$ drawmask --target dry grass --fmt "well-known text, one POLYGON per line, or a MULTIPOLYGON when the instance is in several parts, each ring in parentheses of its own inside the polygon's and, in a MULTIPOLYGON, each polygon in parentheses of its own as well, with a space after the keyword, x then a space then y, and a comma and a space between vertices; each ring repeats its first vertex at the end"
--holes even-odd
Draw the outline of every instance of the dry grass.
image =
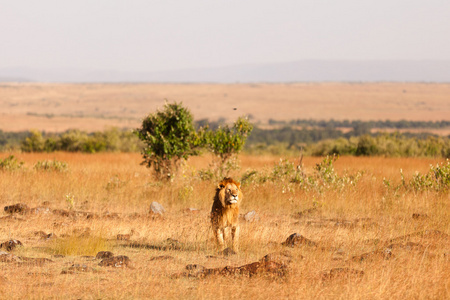
MULTIPOLYGON (((14 154, 25 163, 21 170, 0 172, 0 205, 5 206, 20 202, 32 207, 46 205, 51 208, 93 213, 95 217, 88 218, 82 214, 67 217, 48 213, 17 215, 17 219, 0 218, 0 242, 12 239, 19 239, 25 245, 10 252, 17 256, 52 259, 53 263, 35 265, 0 262, 0 294, 2 298, 93 298, 222 299, 322 298, 331 299, 351 298, 366 299, 445 299, 450 297, 450 236, 429 234, 413 236, 392 243, 416 242, 414 249, 392 248, 393 257, 388 260, 378 257, 356 262, 352 257, 384 248, 390 240, 410 233, 436 230, 450 234, 450 193, 388 191, 383 183, 383 178, 400 183, 400 167, 408 180, 417 171, 424 173, 439 160, 406 158, 366 158, 342 157, 334 165, 339 174, 365 172, 356 186, 319 192, 301 190, 288 183, 269 183, 245 185, 242 212, 256 210, 261 220, 250 223, 241 222, 241 254, 227 258, 206 258, 215 253, 208 217, 216 183, 194 179, 195 170, 208 167, 209 157, 200 157, 190 160, 178 182, 170 185, 155 183, 147 169, 139 165, 141 158, 138 154, 97 154, 93 155, 61 153, 43 154, 14 154), (293 257, 287 278, 279 279, 262 276, 246 277, 171 278, 172 274, 183 271, 186 265, 194 263, 210 267, 236 266, 255 261, 270 252, 285 250, 281 243, 294 231, 318 243, 320 247, 288 248, 293 257), (109 250, 116 254, 130 256, 134 268, 117 269, 97 266, 99 261, 87 256, 101 250, 109 250), (363 277, 324 279, 321 274, 339 266, 365 271, 363 277), (65 172, 36 171, 33 167, 37 161, 54 160, 67 162, 69 170, 65 172), (158 201, 167 209, 163 218, 148 216, 151 201, 158 201), (60 274, 75 263, 92 267, 91 271, 60 274), (116 240, 117 234, 131 234, 131 240, 142 246, 134 248, 123 246, 130 242, 116 240), (298 218, 296 213, 312 207, 315 203, 319 208, 318 212, 298 218), (179 240, 180 249, 164 249, 167 238, 179 240), (56 234, 56 239, 41 239, 37 231, 56 234), (151 260, 162 255, 173 256, 172 260, 151 260), (412 213, 427 214, 425 218, 413 219, 412 213), (198 213, 185 212, 190 206, 199 209, 198 213), (360 223, 352 221, 359 218, 371 218, 360 223), (63 253, 64 257, 52 256, 63 253)), ((241 170, 232 175, 238 178, 248 168, 259 170, 270 169, 280 158, 270 156, 258 157, 242 156, 241 170)), ((308 173, 320 159, 307 157, 302 160, 308 173)))
POLYGON ((87 84, 1 83, 0 88, 0 129, 6 131, 16 131, 33 129, 44 130, 48 132, 60 132, 72 128, 89 131, 102 130, 109 126, 135 128, 140 125, 140 120, 149 113, 163 106, 165 100, 181 102, 191 110, 196 120, 207 118, 215 120, 223 117, 233 122, 240 115, 252 115, 253 121, 266 124, 269 119, 282 120, 304 119, 393 120, 401 120, 438 121, 447 120, 450 113, 450 84, 398 83, 325 83, 261 84, 87 84))

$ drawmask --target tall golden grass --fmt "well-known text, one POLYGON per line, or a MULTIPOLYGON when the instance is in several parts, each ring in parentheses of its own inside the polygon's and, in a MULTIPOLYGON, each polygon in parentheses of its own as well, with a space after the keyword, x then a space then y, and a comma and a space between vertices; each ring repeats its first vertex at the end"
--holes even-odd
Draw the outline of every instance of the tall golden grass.
MULTIPOLYGON (((241 223, 240 253, 234 257, 210 259, 206 256, 216 255, 208 218, 216 181, 201 181, 197 175, 198 170, 208 168, 211 156, 191 158, 173 183, 159 183, 154 181, 150 171, 139 164, 143 158, 138 154, 85 154, 69 153, 33 154, 13 153, 24 164, 20 170, 0 172, 0 204, 4 206, 21 202, 31 207, 47 206, 51 208, 96 214, 96 218, 58 216, 50 213, 18 215, 16 219, 0 219, 0 242, 12 239, 19 239, 25 245, 12 251, 17 256, 50 258, 55 262, 37 266, 0 262, 0 298, 89 298, 228 299, 256 298, 324 299, 448 299, 450 295, 450 239, 450 199, 449 192, 417 192, 404 189, 394 190, 386 187, 384 179, 390 180, 392 185, 401 184, 400 168, 408 181, 417 172, 426 173, 439 159, 342 157, 334 163, 336 172, 341 175, 363 172, 357 184, 321 190, 303 190, 297 185, 283 180, 243 184, 244 200, 241 207, 242 214, 255 209, 259 217, 258 221, 241 223), (187 264, 195 263, 210 267, 236 266, 255 261, 270 252, 285 250, 281 243, 294 231, 318 243, 320 247, 288 248, 293 257, 287 278, 275 279, 263 276, 251 277, 172 278, 171 274, 183 271, 187 264), (385 248, 384 242, 405 235, 426 230, 439 230, 441 236, 421 235, 403 239, 401 243, 414 242, 419 250, 392 248, 393 258, 355 261, 351 257, 385 248), (97 266, 99 261, 89 257, 102 249, 130 257, 134 268, 116 269, 97 266), (323 279, 323 273, 340 266, 365 271, 362 278, 323 279), (68 170, 64 172, 46 171, 33 168, 36 163, 45 160, 67 162, 68 170), (61 275, 61 271, 74 264, 84 264, 96 271, 61 275), (167 210, 162 218, 148 216, 149 206, 154 201, 161 203, 167 210), (124 247, 125 242, 116 240, 117 234, 131 234, 131 240, 139 244, 156 246, 139 248, 124 247), (164 250, 160 247, 169 237, 182 243, 181 249, 164 250), (37 235, 38 231, 56 234, 56 239, 44 240, 37 235), (316 206, 317 212, 298 218, 297 213, 316 206), (161 255, 171 255, 173 260, 150 260, 161 255), (362 218, 369 218, 362 225, 351 222, 362 218), (186 208, 198 208, 199 212, 187 212, 186 208), (413 219, 412 214, 419 214, 423 217, 413 219)), ((241 156, 241 169, 230 174, 238 180, 247 169, 268 173, 281 158, 272 156, 241 156)), ((304 172, 310 175, 321 158, 304 157, 304 172)))

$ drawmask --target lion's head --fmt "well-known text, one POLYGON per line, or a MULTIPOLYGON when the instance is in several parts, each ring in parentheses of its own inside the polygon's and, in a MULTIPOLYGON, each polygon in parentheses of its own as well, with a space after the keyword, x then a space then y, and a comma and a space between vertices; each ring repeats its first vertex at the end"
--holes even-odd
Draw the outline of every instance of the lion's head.
POLYGON ((239 205, 243 197, 242 191, 240 189, 240 183, 239 183, 235 181, 231 178, 224 178, 219 184, 216 190, 216 196, 220 201, 224 207, 231 205, 239 205))

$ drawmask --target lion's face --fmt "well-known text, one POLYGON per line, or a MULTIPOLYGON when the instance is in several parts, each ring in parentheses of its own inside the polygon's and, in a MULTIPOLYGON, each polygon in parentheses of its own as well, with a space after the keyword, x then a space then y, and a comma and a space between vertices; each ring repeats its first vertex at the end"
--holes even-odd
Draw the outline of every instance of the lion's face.
POLYGON ((238 204, 242 199, 242 193, 240 189, 240 184, 231 179, 229 180, 224 180, 220 183, 218 187, 219 193, 219 198, 224 206, 238 204))

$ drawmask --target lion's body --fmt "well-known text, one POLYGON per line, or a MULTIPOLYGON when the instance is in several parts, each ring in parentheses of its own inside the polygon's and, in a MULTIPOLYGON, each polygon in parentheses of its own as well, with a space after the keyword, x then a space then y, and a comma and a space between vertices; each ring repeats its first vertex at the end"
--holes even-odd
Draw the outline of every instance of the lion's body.
POLYGON ((214 234, 219 250, 224 250, 225 246, 225 230, 231 228, 232 245, 232 249, 237 252, 238 248, 239 234, 239 205, 242 200, 243 195, 240 189, 240 184, 229 178, 224 178, 217 186, 211 213, 211 221, 214 234))

